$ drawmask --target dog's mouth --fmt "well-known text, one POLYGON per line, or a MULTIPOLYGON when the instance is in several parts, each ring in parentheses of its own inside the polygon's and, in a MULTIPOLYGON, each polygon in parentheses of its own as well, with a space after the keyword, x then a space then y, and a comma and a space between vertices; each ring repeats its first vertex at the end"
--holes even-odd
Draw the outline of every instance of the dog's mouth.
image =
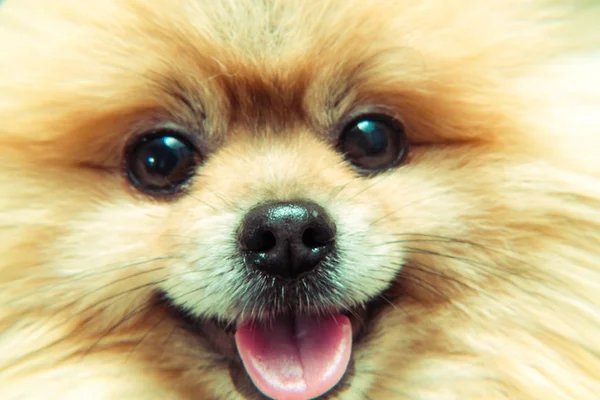
POLYGON ((346 382, 351 378, 353 369, 352 351, 367 335, 373 319, 385 302, 377 298, 361 308, 315 314, 288 313, 262 321, 253 320, 224 323, 214 319, 199 319, 177 306, 167 301, 172 314, 184 324, 186 328, 201 336, 210 343, 214 350, 228 361, 232 379, 238 391, 247 399, 270 399, 293 400, 324 399, 344 389, 346 382))

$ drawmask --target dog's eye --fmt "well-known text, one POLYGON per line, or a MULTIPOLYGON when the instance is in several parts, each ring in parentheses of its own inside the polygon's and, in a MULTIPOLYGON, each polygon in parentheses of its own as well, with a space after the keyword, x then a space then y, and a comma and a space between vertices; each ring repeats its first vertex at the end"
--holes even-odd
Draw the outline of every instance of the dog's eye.
POLYGON ((129 180, 141 191, 151 194, 173 194, 185 184, 193 174, 195 168, 200 162, 199 154, 195 148, 180 132, 170 129, 162 129, 141 137, 130 148, 126 157, 126 170, 129 180))
POLYGON ((377 172, 393 167, 401 163, 408 153, 408 141, 402 123, 394 118, 380 114, 368 114, 355 119, 345 126, 340 137, 339 149, 353 165, 366 172, 377 172))

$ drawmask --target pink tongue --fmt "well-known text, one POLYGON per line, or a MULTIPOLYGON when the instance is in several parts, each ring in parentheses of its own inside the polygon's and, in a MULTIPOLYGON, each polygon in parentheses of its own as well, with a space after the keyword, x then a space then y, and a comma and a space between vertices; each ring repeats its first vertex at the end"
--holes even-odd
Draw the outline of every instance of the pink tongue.
POLYGON ((348 366, 352 344, 352 327, 348 317, 340 314, 325 318, 307 317, 286 318, 278 319, 265 326, 254 323, 250 323, 239 326, 235 335, 237 348, 247 372, 256 386, 264 395, 277 400, 307 400, 325 393, 335 386, 343 376, 348 366))

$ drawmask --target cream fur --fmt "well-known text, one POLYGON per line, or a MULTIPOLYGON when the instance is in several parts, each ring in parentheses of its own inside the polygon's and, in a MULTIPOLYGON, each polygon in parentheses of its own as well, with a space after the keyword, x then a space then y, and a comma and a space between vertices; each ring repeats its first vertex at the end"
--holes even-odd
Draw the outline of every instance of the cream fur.
POLYGON ((228 319, 262 310, 236 310, 234 300, 248 285, 234 258, 235 230, 247 210, 262 200, 309 198, 327 207, 339 226, 342 263, 335 277, 345 294, 334 300, 339 307, 360 304, 390 285, 397 299, 374 322, 374 334, 354 349, 355 375, 338 399, 498 400, 502 399, 595 400, 600 392, 600 208, 600 9, 591 2, 515 0, 370 0, 220 0, 106 0, 93 3, 76 0, 7 0, 0 10, 0 399, 243 399, 232 385, 225 361, 149 299, 159 287, 199 314, 228 319), (190 195, 168 202, 156 201, 134 191, 120 172, 123 148, 131 137, 161 121, 176 121, 203 133, 211 153, 194 180, 190 195), (369 179, 359 178, 327 142, 347 114, 381 107, 404 121, 414 147, 408 163, 392 172, 369 179))

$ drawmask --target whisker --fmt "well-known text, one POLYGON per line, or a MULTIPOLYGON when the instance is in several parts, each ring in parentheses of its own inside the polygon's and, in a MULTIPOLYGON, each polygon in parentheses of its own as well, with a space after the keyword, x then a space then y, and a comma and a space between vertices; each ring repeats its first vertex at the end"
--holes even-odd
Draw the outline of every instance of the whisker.
MULTIPOLYGON (((175 256, 162 256, 158 257, 154 257, 121 265, 117 267, 108 269, 100 268, 95 272, 91 272, 85 271, 79 274, 73 275, 68 278, 52 284, 36 288, 36 290, 28 293, 21 297, 14 298, 8 301, 5 305, 10 305, 26 299, 31 296, 40 294, 40 290, 49 291, 65 286, 70 286, 74 282, 78 282, 83 280, 100 276, 110 273, 158 261, 179 258, 175 256)), ((153 270, 145 270, 136 275, 136 277, 145 273, 159 270, 163 267, 160 267, 153 270)), ((129 279, 127 278, 123 278, 122 280, 129 279)))
POLYGON ((200 203, 208 207, 212 210, 217 212, 220 210, 215 206, 214 206, 192 194, 188 192, 186 195, 191 198, 200 203))
MULTIPOLYGON (((147 338, 150 334, 151 332, 157 328, 163 323, 168 320, 168 316, 167 315, 163 315, 159 320, 150 327, 138 341, 130 351, 126 357, 126 361, 125 362, 129 361, 133 354, 141 345, 147 338)), ((153 314, 149 313, 143 321, 144 322, 153 314)))
POLYGON ((344 190, 351 184, 361 179, 359 176, 349 179, 346 183, 337 186, 332 189, 329 194, 329 200, 332 201, 336 199, 342 192, 344 190))
MULTIPOLYGON (((68 323, 77 317, 85 314, 102 304, 104 304, 125 295, 130 294, 136 291, 156 285, 167 280, 167 279, 156 281, 154 281, 140 285, 102 299, 95 303, 78 312, 73 314, 64 320, 57 324, 56 324, 49 328, 50 331, 54 330, 68 323)), ((67 340, 68 340, 79 332, 76 330, 71 333, 53 341, 41 347, 32 350, 20 356, 17 361, 26 360, 35 354, 43 352, 67 340)), ((97 315, 93 314, 79 322, 79 326, 84 326, 93 320, 97 318, 97 315)), ((70 303, 71 306, 77 302, 79 298, 70 303)))
POLYGON ((452 277, 429 268, 425 268, 425 264, 412 262, 404 265, 402 267, 404 270, 409 269, 415 270, 420 272, 440 278, 454 283, 470 290, 475 290, 474 288, 467 284, 454 277, 452 277))
POLYGON ((210 187, 206 187, 205 189, 207 190, 222 201, 222 203, 226 205, 229 209, 238 210, 241 208, 236 204, 230 200, 226 199, 223 195, 219 193, 210 187))
POLYGON ((373 188, 382 182, 388 179, 392 174, 385 174, 387 175, 382 175, 373 180, 373 182, 359 191, 349 198, 350 201, 356 199, 357 197, 373 188))

